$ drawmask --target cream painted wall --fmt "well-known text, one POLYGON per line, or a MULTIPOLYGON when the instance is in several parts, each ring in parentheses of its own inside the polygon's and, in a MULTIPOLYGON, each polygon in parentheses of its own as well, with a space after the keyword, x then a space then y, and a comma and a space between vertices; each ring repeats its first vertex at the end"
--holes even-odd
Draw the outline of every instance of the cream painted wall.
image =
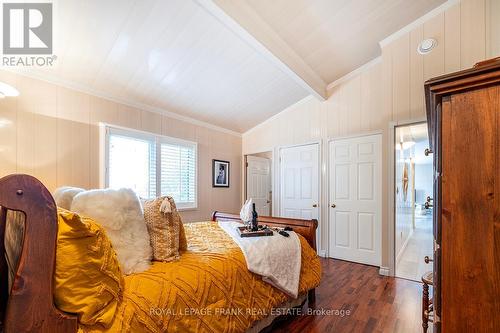
POLYGON ((490 0, 486 2, 486 24, 487 30, 486 30, 488 42, 486 46, 489 57, 493 57, 495 55, 500 55, 500 0, 490 0))
POLYGON ((137 109, 42 81, 29 78, 0 70, 0 80, 16 87, 20 92, 20 97, 0 99, 0 176, 15 173, 25 173, 33 175, 38 178, 51 190, 63 185, 69 185, 87 188, 99 188, 99 132, 98 123, 102 122, 198 142, 198 209, 181 213, 185 221, 196 221, 210 219, 212 210, 239 212, 241 197, 241 138, 237 136, 163 116, 159 114, 137 109), (231 161, 230 188, 212 188, 212 162, 213 158, 231 161))
MULTIPOLYGON (((420 120, 425 117, 423 84, 426 79, 446 73, 471 67, 475 62, 500 55, 500 45, 499 32, 500 12, 498 0, 463 0, 404 34, 383 48, 380 61, 365 69, 347 81, 330 89, 328 100, 322 102, 312 97, 306 98, 244 134, 242 153, 246 154, 270 150, 280 146, 303 143, 318 140, 322 140, 322 184, 327 184, 326 164, 328 140, 332 138, 375 131, 383 132, 383 233, 382 237, 383 251, 382 265, 387 267, 389 262, 388 245, 388 185, 389 123, 407 120, 420 120), (417 45, 422 39, 431 37, 438 40, 438 45, 429 55, 423 56, 416 52, 417 45)), ((322 185, 321 203, 322 207, 320 251, 327 251, 328 217, 327 187, 322 185)))
POLYGON ((272 159, 272 151, 266 151, 268 152, 263 152, 252 154, 252 156, 261 157, 263 158, 272 159))

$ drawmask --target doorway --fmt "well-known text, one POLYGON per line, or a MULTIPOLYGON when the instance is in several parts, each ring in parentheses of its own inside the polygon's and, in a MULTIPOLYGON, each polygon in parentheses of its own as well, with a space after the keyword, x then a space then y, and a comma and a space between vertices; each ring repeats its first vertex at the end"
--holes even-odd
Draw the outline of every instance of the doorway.
POLYGON ((432 215, 433 211, 433 171, 432 156, 427 156, 425 152, 429 145, 427 125, 424 121, 420 123, 408 124, 394 127, 394 207, 395 221, 394 230, 395 276, 416 281, 420 281, 423 274, 433 268, 424 262, 424 256, 432 257, 433 247, 432 215))
POLYGON ((272 216, 272 151, 246 155, 246 199, 251 198, 255 204, 257 213, 261 216, 272 216))

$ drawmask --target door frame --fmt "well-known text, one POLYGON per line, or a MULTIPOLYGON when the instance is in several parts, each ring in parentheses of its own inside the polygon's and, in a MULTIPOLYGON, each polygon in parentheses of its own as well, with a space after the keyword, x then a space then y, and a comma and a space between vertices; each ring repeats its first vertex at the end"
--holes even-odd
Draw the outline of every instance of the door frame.
MULTIPOLYGON (((274 201, 273 203, 274 197, 274 164, 273 162, 275 153, 273 149, 261 152, 260 153, 271 152, 271 159, 269 159, 270 184, 271 196, 271 205, 270 216, 274 216, 274 201)), ((254 154, 248 154, 244 155, 245 160, 244 161, 244 192, 243 196, 245 202, 248 198, 248 179, 247 175, 248 171, 248 158, 259 157, 254 155, 259 153, 253 153, 254 154)))
POLYGON ((388 253, 388 267, 381 267, 381 275, 384 268, 384 275, 395 276, 396 263, 395 242, 395 196, 394 189, 395 183, 394 179, 395 175, 395 149, 394 144, 396 127, 421 124, 423 123, 427 123, 427 117, 417 117, 419 118, 389 122, 388 139, 388 182, 388 224, 387 233, 388 245, 387 249, 388 253))
POLYGON ((311 145, 316 144, 318 145, 318 216, 318 227, 316 232, 317 248, 317 252, 319 256, 323 257, 327 256, 323 246, 321 237, 322 233, 322 215, 323 205, 321 192, 323 188, 322 184, 323 156, 323 147, 322 140, 314 140, 298 144, 285 145, 277 146, 273 151, 273 158, 277 156, 276 163, 273 163, 274 171, 276 171, 272 174, 277 176, 272 179, 273 187, 273 204, 272 206, 273 216, 279 216, 281 207, 281 150, 291 148, 311 145))
MULTIPOLYGON (((326 184, 330 184, 331 177, 330 170, 330 162, 329 149, 331 142, 339 140, 366 137, 364 136, 381 135, 381 155, 382 153, 380 169, 381 167, 382 177, 384 172, 383 165, 383 130, 376 130, 374 131, 368 131, 350 135, 337 136, 328 138, 326 148, 327 152, 326 153, 327 158, 326 161, 326 184)), ((330 196, 330 189, 326 185, 326 196, 327 200, 326 205, 326 213, 328 217, 328 222, 326 226, 327 237, 327 241, 326 256, 330 257, 330 225, 331 227, 330 218, 329 207, 332 200, 330 196)), ((380 231, 381 235, 380 261, 380 265, 382 265, 383 259, 383 212, 383 184, 381 184, 381 190, 382 194, 381 199, 381 210, 380 223, 381 229, 380 231)))
POLYGON ((271 176, 271 184, 272 198, 271 196, 272 202, 272 208, 271 213, 274 217, 275 209, 274 211, 275 189, 275 179, 274 181, 275 175, 275 163, 277 155, 276 156, 276 151, 273 147, 268 149, 265 149, 261 151, 257 151, 249 153, 242 155, 242 161, 243 159, 242 165, 241 174, 243 181, 243 185, 241 189, 241 196, 242 200, 241 205, 247 200, 247 157, 260 153, 271 152, 272 157, 271 158, 271 170, 270 168, 271 176))

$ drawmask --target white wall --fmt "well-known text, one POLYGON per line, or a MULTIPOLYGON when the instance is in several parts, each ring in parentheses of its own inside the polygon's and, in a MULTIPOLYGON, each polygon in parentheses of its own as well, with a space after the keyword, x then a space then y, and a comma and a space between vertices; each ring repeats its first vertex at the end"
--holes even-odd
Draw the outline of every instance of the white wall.
POLYGON ((432 164, 415 164, 415 186, 417 191, 422 191, 422 197, 421 199, 418 194, 416 202, 420 204, 424 203, 427 196, 433 197, 433 168, 432 164))
POLYGON ((433 175, 432 156, 425 156, 423 152, 428 146, 428 141, 421 141, 416 143, 415 148, 415 153, 416 157, 415 162, 415 187, 418 192, 423 194, 419 195, 418 193, 416 202, 422 204, 424 203, 427 196, 433 196, 433 175))
MULTIPOLYGON (((278 146, 302 143, 319 140, 323 143, 321 184, 327 184, 326 163, 327 143, 330 138, 380 130, 383 134, 383 214, 382 218, 383 232, 382 236, 383 250, 382 266, 388 266, 389 261, 387 227, 388 229, 388 178, 389 166, 387 162, 389 153, 388 132, 389 122, 413 119, 422 119, 425 115, 423 83, 426 79, 446 73, 471 67, 475 62, 500 54, 500 42, 498 30, 500 18, 497 0, 464 0, 400 35, 382 49, 381 60, 342 83, 330 89, 328 100, 321 102, 311 96, 289 107, 279 114, 249 131, 243 135, 243 154, 272 150, 278 146), (438 46, 428 56, 422 56, 415 51, 419 42, 425 37, 438 39, 438 46)), ((327 250, 328 221, 323 217, 320 222, 323 230, 319 244, 321 252, 327 250)), ((328 213, 327 190, 324 185, 321 195, 322 216, 326 217, 328 213)))

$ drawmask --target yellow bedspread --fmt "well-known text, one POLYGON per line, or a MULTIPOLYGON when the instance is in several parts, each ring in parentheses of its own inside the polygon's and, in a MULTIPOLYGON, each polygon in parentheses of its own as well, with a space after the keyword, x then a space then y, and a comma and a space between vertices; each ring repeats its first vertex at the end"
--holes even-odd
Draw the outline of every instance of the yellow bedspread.
MULTIPOLYGON (((284 293, 262 281, 261 277, 248 271, 244 257, 236 243, 214 222, 185 223, 186 234, 188 241, 188 251, 183 253, 179 261, 166 263, 155 262, 149 270, 142 273, 126 276, 123 299, 118 308, 112 326, 108 329, 98 326, 79 326, 82 332, 244 332, 252 323, 265 317, 271 313, 271 308, 280 305, 288 299, 284 293)), ((319 285, 321 273, 320 263, 316 254, 304 238, 300 236, 302 261, 299 295, 319 285)))

